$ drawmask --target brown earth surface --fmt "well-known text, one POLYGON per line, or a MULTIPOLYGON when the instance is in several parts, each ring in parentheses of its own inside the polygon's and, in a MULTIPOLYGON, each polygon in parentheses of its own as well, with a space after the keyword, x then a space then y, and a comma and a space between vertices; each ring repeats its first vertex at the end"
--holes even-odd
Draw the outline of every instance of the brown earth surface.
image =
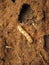
POLYGON ((49 65, 49 0, 0 0, 0 65, 49 65), (29 36, 30 36, 30 37, 32 41, 32 42, 30 41, 29 43, 29 40, 27 36, 27 35, 23 34, 22 33, 23 29, 28 35, 29 36), (19 24, 22 28, 22 31, 19 31, 18 28, 19 24))

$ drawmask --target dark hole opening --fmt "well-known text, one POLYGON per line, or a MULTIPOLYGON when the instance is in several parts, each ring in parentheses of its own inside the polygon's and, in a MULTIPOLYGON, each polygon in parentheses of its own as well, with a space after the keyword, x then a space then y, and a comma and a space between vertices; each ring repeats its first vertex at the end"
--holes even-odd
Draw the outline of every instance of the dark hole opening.
POLYGON ((19 20, 21 24, 23 20, 23 17, 30 8, 30 5, 28 4, 24 4, 23 3, 22 8, 19 15, 18 20, 18 22, 19 20))
POLYGON ((47 35, 45 35, 44 38, 44 46, 45 50, 47 50, 48 52, 49 48, 49 34, 47 35))
POLYGON ((13 4, 15 1, 16 0, 12 0, 13 4))

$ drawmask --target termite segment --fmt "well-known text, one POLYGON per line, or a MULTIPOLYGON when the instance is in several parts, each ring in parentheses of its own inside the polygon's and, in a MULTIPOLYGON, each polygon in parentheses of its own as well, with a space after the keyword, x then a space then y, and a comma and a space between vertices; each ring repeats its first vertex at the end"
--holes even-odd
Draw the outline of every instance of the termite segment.
POLYGON ((23 34, 30 43, 34 42, 33 41, 30 35, 23 29, 21 25, 18 25, 17 27, 19 31, 23 34))

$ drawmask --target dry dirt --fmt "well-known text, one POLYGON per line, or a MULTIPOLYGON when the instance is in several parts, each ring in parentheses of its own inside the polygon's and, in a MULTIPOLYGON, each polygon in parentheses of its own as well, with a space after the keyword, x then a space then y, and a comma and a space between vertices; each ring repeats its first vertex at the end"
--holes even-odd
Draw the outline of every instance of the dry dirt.
POLYGON ((0 0, 0 65, 49 65, 49 0, 0 0), (18 24, 19 25, 28 33, 31 38, 33 42, 30 43, 27 39, 17 28, 18 24))

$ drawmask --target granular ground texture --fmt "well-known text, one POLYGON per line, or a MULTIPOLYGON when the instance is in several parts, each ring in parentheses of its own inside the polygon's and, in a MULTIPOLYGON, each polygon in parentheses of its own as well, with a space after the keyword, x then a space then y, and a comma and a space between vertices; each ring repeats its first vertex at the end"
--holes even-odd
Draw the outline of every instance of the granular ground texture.
POLYGON ((0 0, 0 65, 49 65, 49 0, 0 0))

